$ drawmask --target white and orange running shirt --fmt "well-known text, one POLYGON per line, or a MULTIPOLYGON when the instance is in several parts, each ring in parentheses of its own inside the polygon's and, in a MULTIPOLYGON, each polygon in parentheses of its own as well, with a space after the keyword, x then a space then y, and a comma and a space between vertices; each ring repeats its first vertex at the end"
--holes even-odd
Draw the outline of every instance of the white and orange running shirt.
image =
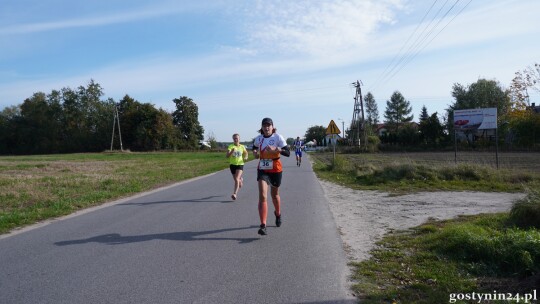
POLYGON ((282 166, 280 158, 280 153, 276 151, 264 151, 268 146, 272 146, 282 148, 287 145, 285 139, 280 134, 274 133, 268 137, 265 137, 261 134, 255 138, 254 143, 253 149, 258 151, 259 155, 259 160, 258 169, 266 172, 275 173, 282 172, 282 166))

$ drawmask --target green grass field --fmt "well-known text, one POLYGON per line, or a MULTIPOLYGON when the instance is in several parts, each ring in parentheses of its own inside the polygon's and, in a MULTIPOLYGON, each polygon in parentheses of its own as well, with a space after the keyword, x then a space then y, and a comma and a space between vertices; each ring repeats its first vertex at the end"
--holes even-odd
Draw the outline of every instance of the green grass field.
POLYGON ((0 157, 0 234, 15 228, 35 223, 39 221, 68 214, 78 210, 137 193, 228 168, 228 162, 224 153, 211 152, 189 153, 182 152, 176 153, 103 153, 0 157))

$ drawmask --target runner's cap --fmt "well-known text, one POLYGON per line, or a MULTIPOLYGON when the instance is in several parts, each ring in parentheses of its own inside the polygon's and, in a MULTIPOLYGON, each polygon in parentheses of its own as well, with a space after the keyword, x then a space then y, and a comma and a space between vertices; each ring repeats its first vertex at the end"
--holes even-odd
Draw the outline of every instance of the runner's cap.
POLYGON ((273 122, 271 118, 264 118, 262 121, 261 125, 268 124, 273 125, 273 122))

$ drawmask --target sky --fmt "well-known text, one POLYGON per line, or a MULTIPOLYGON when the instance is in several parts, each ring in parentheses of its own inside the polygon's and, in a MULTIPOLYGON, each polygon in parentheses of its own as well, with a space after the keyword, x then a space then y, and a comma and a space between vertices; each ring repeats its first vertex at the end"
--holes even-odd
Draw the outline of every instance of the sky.
MULTIPOLYGON (((311 126, 327 126, 333 119, 340 129, 347 128, 353 117, 355 89, 352 84, 358 81, 363 95, 371 91, 377 102, 380 121, 393 92, 398 91, 409 101, 416 122, 425 104, 429 114, 436 112, 442 115, 453 101, 451 94, 453 84, 470 85, 480 79, 497 80, 502 88, 508 88, 515 73, 540 62, 540 1, 534 0, 410 0, 154 0, 150 1, 134 0, 0 0, 0 109, 20 104, 35 93, 86 86, 92 79, 104 89, 104 99, 111 98, 118 101, 127 95, 142 103, 148 103, 171 112, 175 109, 173 99, 186 95, 197 104, 205 137, 230 142, 233 133, 239 133, 243 142, 255 138, 263 117, 271 117, 278 132, 286 138, 302 137, 311 126)), ((531 101, 540 104, 540 94, 531 91, 531 101)))

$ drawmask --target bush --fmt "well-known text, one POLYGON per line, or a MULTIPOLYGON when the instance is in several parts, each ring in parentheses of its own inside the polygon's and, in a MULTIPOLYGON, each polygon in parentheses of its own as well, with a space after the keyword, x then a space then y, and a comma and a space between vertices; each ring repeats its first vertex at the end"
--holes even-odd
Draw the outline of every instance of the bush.
POLYGON ((530 192, 525 198, 516 202, 513 206, 510 212, 510 222, 515 225, 522 228, 540 228, 540 190, 535 190, 530 192))
POLYGON ((368 136, 367 141, 367 151, 371 153, 376 152, 379 150, 379 146, 381 142, 381 141, 378 136, 368 136))
POLYGON ((512 229, 498 230, 487 227, 482 227, 475 224, 464 224, 453 226, 434 236, 433 248, 448 256, 472 264, 472 270, 481 275, 528 275, 540 271, 540 231, 536 230, 530 230, 526 231, 514 228, 512 229))
POLYGON ((472 165, 468 164, 461 164, 454 167, 447 167, 443 168, 440 172, 441 178, 444 180, 460 180, 477 181, 481 180, 489 175, 486 169, 479 166, 472 165))
POLYGON ((346 158, 338 154, 337 154, 332 164, 331 165, 331 169, 332 171, 343 172, 347 172, 350 167, 350 165, 346 158))

